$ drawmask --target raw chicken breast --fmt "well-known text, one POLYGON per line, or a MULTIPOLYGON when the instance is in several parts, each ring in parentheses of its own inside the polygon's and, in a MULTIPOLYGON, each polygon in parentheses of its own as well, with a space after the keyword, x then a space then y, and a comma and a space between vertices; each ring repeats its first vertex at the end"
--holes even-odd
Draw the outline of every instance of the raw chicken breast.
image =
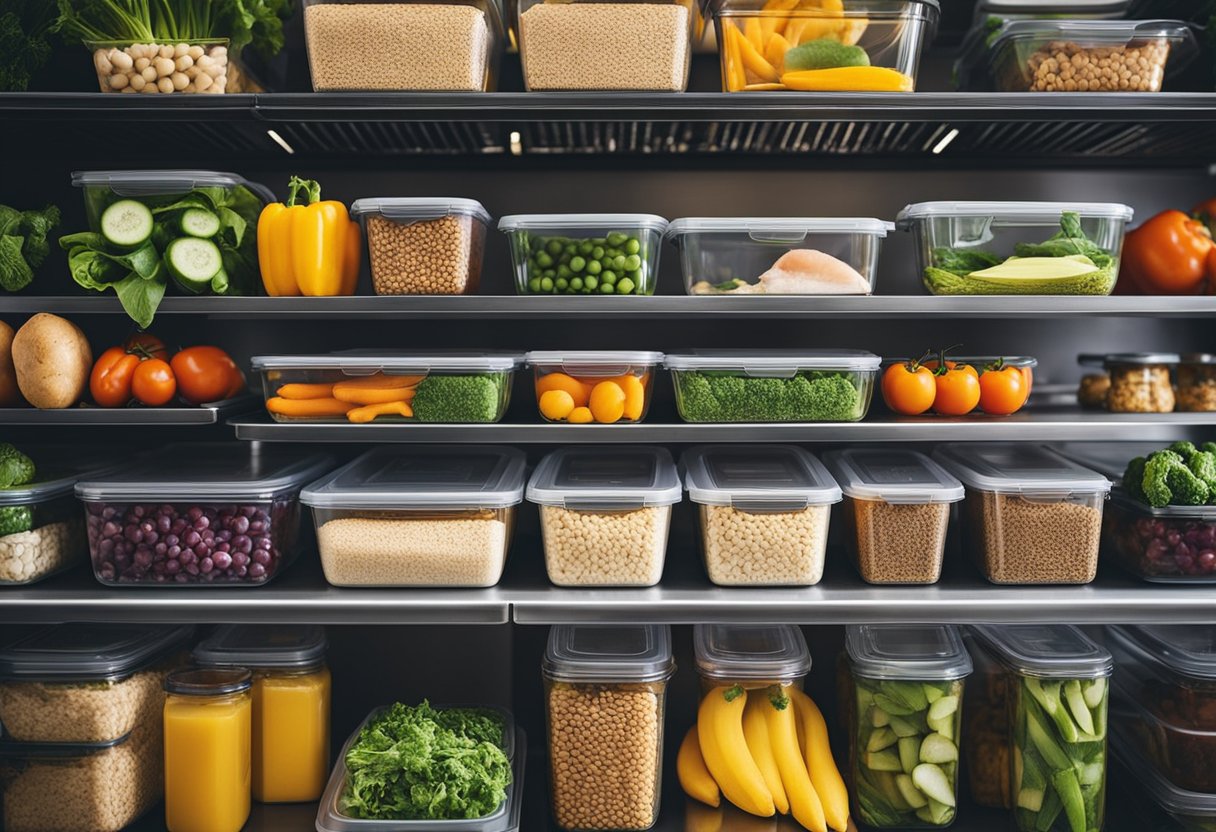
POLYGON ((771 268, 759 277, 759 285, 763 287, 763 294, 871 294, 869 282, 858 272, 843 261, 817 250, 796 249, 788 252, 778 259, 771 268))

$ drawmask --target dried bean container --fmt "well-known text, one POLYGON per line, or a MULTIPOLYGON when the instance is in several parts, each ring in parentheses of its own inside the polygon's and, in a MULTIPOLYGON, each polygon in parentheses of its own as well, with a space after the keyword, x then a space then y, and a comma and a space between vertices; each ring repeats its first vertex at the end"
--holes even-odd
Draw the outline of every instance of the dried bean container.
POLYGON ((1137 413, 1168 413, 1175 409, 1176 398, 1171 380, 1171 370, 1180 362, 1180 355, 1165 353, 1126 353, 1105 356, 1104 363, 1110 378, 1110 386, 1105 399, 1106 408, 1112 412, 1137 413))
POLYGON ((1208 354, 1187 354, 1182 356, 1177 371, 1176 410, 1186 412, 1216 412, 1216 355, 1208 354))
POLYGON ((782 687, 796 686, 800 689, 811 668, 811 657, 805 639, 796 625, 700 624, 694 627, 694 650, 702 697, 719 688, 742 687, 746 692, 775 686, 782 687))
POLYGON ((557 826, 564 830, 646 830, 658 820, 663 754, 663 730, 666 685, 675 671, 669 628, 665 625, 578 626, 566 625, 552 627, 541 669, 545 687, 552 810, 557 826))

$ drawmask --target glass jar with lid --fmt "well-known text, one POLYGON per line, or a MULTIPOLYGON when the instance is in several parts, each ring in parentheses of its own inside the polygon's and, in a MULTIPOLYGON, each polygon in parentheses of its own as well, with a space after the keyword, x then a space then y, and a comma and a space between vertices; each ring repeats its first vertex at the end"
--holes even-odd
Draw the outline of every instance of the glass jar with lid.
POLYGON ((1110 386, 1107 392, 1105 402, 1107 410, 1114 412, 1153 413, 1166 413, 1175 410, 1176 398, 1171 379, 1171 369, 1179 363, 1180 355, 1164 353, 1122 353, 1105 356, 1104 363, 1110 378, 1110 386))
POLYGON ((1183 354, 1178 366, 1177 375, 1176 409, 1185 412, 1216 412, 1216 355, 1203 353, 1199 354, 1183 354))

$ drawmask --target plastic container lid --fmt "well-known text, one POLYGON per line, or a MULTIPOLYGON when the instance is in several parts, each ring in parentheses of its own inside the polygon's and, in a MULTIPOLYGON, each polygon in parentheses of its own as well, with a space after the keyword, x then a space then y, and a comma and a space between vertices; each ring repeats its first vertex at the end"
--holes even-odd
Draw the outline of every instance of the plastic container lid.
POLYGON ((263 184, 250 181, 235 173, 203 170, 172 169, 168 170, 94 171, 76 171, 71 174, 72 186, 85 188, 100 187, 106 188, 121 196, 133 197, 184 194, 196 189, 211 187, 229 189, 244 186, 260 196, 264 202, 269 203, 276 201, 275 193, 263 184))
POLYGON ((377 373, 444 372, 452 373, 465 372, 473 373, 508 372, 520 366, 523 357, 516 353, 452 352, 428 354, 357 350, 353 351, 308 355, 276 355, 256 356, 251 359, 251 367, 255 372, 289 369, 299 370, 316 369, 337 370, 352 376, 365 376, 377 373))
POLYGON ((72 495, 75 485, 80 479, 119 469, 126 461, 111 451, 77 446, 22 446, 17 449, 28 455, 35 464, 35 481, 23 485, 0 489, 0 506, 30 505, 42 503, 59 497, 72 495))
MULTIPOLYGON (((845 17, 856 17, 860 16, 880 20, 889 20, 893 18, 908 19, 915 19, 915 11, 924 14, 931 13, 935 24, 940 11, 940 0, 851 0, 844 12, 845 17)), ((760 8, 765 0, 711 0, 709 5, 716 14, 725 11, 735 11, 739 8, 745 9, 760 8)), ((822 16, 830 16, 830 12, 822 16)))
POLYGON ((666 356, 665 366, 672 371, 705 370, 718 370, 740 372, 752 377, 790 377, 799 372, 809 370, 848 371, 877 371, 881 365, 881 357, 869 352, 860 350, 812 350, 797 352, 783 352, 764 350, 697 350, 690 353, 666 356))
POLYGON ((193 626, 178 626, 95 623, 68 623, 43 628, 0 649, 0 679, 7 681, 39 681, 56 682, 121 680, 147 667, 186 643, 193 634, 193 626))
POLYGON ((129 732, 118 738, 99 742, 78 743, 74 742, 26 742, 6 740, 0 740, 0 760, 12 760, 17 761, 30 759, 49 760, 77 759, 94 755, 124 744, 130 740, 134 732, 129 732))
POLYGON ((872 679, 943 681, 962 678, 972 673, 972 662, 956 627, 948 625, 926 624, 889 624, 885 625, 853 625, 846 628, 846 648, 854 675, 872 679))
POLYGON ((552 680, 570 682, 618 682, 625 683, 661 681, 670 678, 675 669, 672 653, 670 628, 666 625, 559 625, 551 627, 542 665, 543 674, 552 680))
POLYGON ((698 504, 746 508, 754 510, 797 510, 812 506, 835 504, 842 499, 841 490, 823 464, 808 452, 790 445, 715 445, 690 447, 680 461, 690 499, 698 504))
POLYGON ((810 234, 857 234, 884 237, 896 228, 894 224, 874 218, 718 218, 693 217, 676 219, 670 223, 666 233, 667 238, 675 239, 686 234, 745 233, 758 242, 792 243, 800 241, 810 234))
POLYGON ((491 446, 381 446, 360 456, 345 466, 306 487, 301 494, 301 503, 318 508, 399 509, 405 508, 500 509, 516 505, 523 499, 526 464, 525 454, 515 449, 491 446))
MULTIPOLYGON (((1121 731, 1110 731, 1109 736, 1112 757, 1122 769, 1128 785, 1134 782, 1144 789, 1161 810, 1173 815, 1209 825, 1216 816, 1216 794, 1189 791, 1181 789, 1166 778, 1153 765, 1145 766, 1143 754, 1134 749, 1121 731)), ((1184 825, 1185 829, 1194 829, 1192 825, 1184 825)))
POLYGON ((1089 638, 1079 629, 1071 625, 1049 624, 1022 624, 1018 625, 973 625, 970 629, 987 649, 1009 669, 1021 675, 1044 678, 1093 678, 1109 676, 1113 669, 1113 660, 1110 652, 1089 638))
MULTIPOLYGON (((1153 507, 1129 495, 1120 487, 1115 487, 1111 493, 1111 501, 1122 509, 1142 515, 1157 518, 1184 520, 1198 520, 1205 523, 1216 523, 1216 505, 1208 504, 1197 506, 1169 505, 1162 507, 1153 507)), ((1160 450, 1159 444, 1156 450, 1160 450)))
POLYGON ((939 465, 921 453, 899 449, 867 448, 831 452, 825 455, 825 462, 839 483, 844 494, 852 498, 867 500, 877 500, 896 505, 910 505, 952 503, 963 499, 965 494, 962 484, 939 465))
POLYGON ((934 201, 906 205, 897 215, 896 226, 907 229, 913 221, 932 219, 941 217, 956 218, 990 217, 994 219, 1009 219, 1025 221, 1058 222, 1064 212, 1074 212, 1082 217, 1105 218, 1131 222, 1134 210, 1128 205, 1114 203, 1047 202, 1025 201, 998 202, 988 201, 934 201))
POLYGON ((165 677, 164 688, 169 694, 192 696, 224 696, 248 691, 252 685, 252 674, 248 669, 241 667, 216 667, 214 668, 185 668, 172 671, 165 677))
POLYGON ((166 446, 142 462, 107 477, 78 482, 75 489, 77 497, 86 501, 127 501, 150 500, 158 502, 189 501, 262 502, 298 489, 331 468, 334 460, 328 455, 316 454, 301 456, 298 449, 290 447, 265 447, 249 448, 240 443, 197 443, 166 446))
POLYGON ((1073 13, 1105 13, 1118 14, 1126 11, 1129 5, 1129 0, 1056 0, 1050 3, 1043 0, 978 0, 976 5, 977 15, 983 13, 996 15, 1007 14, 1043 14, 1063 17, 1073 13))
POLYGON ((613 230, 631 230, 635 229, 663 234, 669 225, 668 221, 662 217, 650 214, 608 213, 572 213, 568 214, 528 214, 503 216, 498 223, 498 229, 503 232, 558 230, 566 229, 604 227, 613 230))
POLYGON ((224 625, 216 629, 214 633, 195 647, 191 655, 196 664, 208 666, 236 666, 248 668, 283 668, 287 669, 316 667, 324 662, 328 644, 324 628, 316 625, 296 626, 271 624, 267 625, 224 625))
POLYGON ((667 506, 681 502, 682 488, 676 467, 669 452, 665 448, 642 446, 610 446, 606 447, 566 447, 548 454, 536 468, 527 487, 527 500, 537 504, 580 509, 602 508, 612 510, 623 510, 667 506))
POLYGON ((644 366, 653 367, 659 365, 664 359, 663 353, 651 351, 532 351, 525 354, 524 361, 527 365, 545 367, 559 366, 564 367, 621 368, 631 366, 644 366))
POLYGON ((1216 626, 1206 625, 1127 625, 1111 626, 1107 628, 1107 634, 1124 648, 1145 662, 1161 668, 1174 675, 1186 677, 1193 680, 1210 681, 1216 679, 1216 626))
POLYGON ((1060 495, 1109 493, 1112 482, 1099 474, 1061 457, 1040 446, 1017 443, 995 443, 991 444, 953 444, 936 447, 932 457, 968 487, 985 491, 1036 494, 1050 493, 1060 495))
POLYGON ((350 207, 350 217, 361 220, 365 215, 377 215, 399 221, 412 221, 434 219, 446 216, 467 216, 475 218, 486 224, 491 221, 491 216, 481 203, 473 199, 441 197, 381 197, 357 199, 350 207))
POLYGON ((1177 69, 1191 59, 1197 49, 1193 34, 1184 22, 1169 20, 1111 20, 1042 18, 1036 19, 1010 20, 1004 23, 990 41, 990 55, 994 54, 1004 46, 1022 40, 1064 40, 1117 43, 1122 44, 1133 40, 1164 39, 1171 41, 1172 46, 1167 65, 1168 70, 1177 69))
POLYGON ((760 681, 793 682, 807 675, 811 668, 811 657, 803 633, 794 625, 706 624, 699 624, 694 627, 694 648, 697 671, 703 678, 719 681, 760 681))
POLYGON ((1216 355, 1207 353, 1188 353, 1180 355, 1180 363, 1186 365, 1216 365, 1216 355))

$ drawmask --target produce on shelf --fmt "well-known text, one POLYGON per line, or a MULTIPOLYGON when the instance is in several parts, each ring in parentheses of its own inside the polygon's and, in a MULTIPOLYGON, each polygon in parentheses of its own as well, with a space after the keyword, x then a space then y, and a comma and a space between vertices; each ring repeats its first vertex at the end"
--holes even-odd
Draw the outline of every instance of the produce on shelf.
MULTIPOLYGON (((36 271, 41 267, 50 251, 48 239, 50 232, 60 223, 60 211, 55 205, 49 205, 41 211, 34 210, 20 211, 0 204, 0 289, 9 292, 16 292, 25 288, 33 281, 36 271)), ((4 26, 6 15, 0 13, 0 29, 4 26)))
POLYGON ((82 331, 70 321, 47 313, 38 313, 25 322, 13 337, 11 349, 17 384, 23 397, 37 409, 59 409, 72 407, 79 402, 86 388, 92 362, 92 353, 87 340, 82 331))
POLYGON ((752 283, 742 279, 734 279, 715 284, 703 281, 693 284, 690 291, 694 294, 775 294, 786 295, 871 294, 871 288, 868 280, 849 264, 821 251, 810 249, 792 249, 784 254, 752 283))
POLYGON ((12 353, 12 345, 16 332, 10 325, 0 320, 0 407, 10 407, 20 404, 20 395, 12 353))
POLYGON ((350 219, 345 203, 331 200, 321 201, 321 187, 318 182, 293 176, 289 183, 289 194, 285 203, 272 203, 263 208, 257 222, 258 236, 257 250, 264 289, 269 296, 328 296, 353 295, 356 289, 362 253, 361 235, 358 224, 350 219), (307 201, 301 201, 301 191, 307 201))
POLYGON ((677 385, 681 415, 688 422, 740 422, 749 421, 770 422, 793 421, 856 421, 864 414, 865 403, 851 373, 816 371, 798 373, 792 378, 752 378, 692 371, 679 372, 677 385))
POLYGON ((937 393, 937 374, 935 370, 927 367, 923 358, 918 361, 900 361, 889 366, 882 374, 881 389, 884 401, 887 407, 898 414, 912 416, 923 414, 933 407, 937 393))
POLYGON ((1033 368, 1037 363, 1034 359, 993 357, 976 359, 947 359, 948 350, 936 352, 930 352, 918 360, 901 360, 888 366, 883 375, 881 385, 884 401, 890 410, 902 415, 921 415, 931 409, 941 415, 964 416, 978 409, 989 415, 1005 416, 1019 411, 1029 399, 1033 368))
POLYGON ((423 422, 491 422, 498 418, 503 392, 498 379, 488 375, 388 375, 379 373, 363 378, 354 378, 332 384, 286 384, 279 387, 276 396, 267 399, 266 407, 272 414, 287 418, 344 418, 355 424, 367 423, 385 417, 423 422))
POLYGON ((558 371, 539 376, 535 384, 538 405, 541 415, 548 421, 579 423, 595 422, 604 424, 639 421, 644 415, 652 373, 645 371, 637 375, 627 374, 612 378, 589 377, 577 378, 558 371))
POLYGON ((610 231, 601 237, 577 238, 528 235, 526 241, 528 255, 525 262, 526 292, 532 294, 616 294, 620 295, 649 294, 653 292, 653 276, 648 273, 650 267, 646 245, 646 237, 636 232, 610 231))
MULTIPOLYGON (((448 198, 372 198, 356 200, 349 214, 363 225, 366 234, 373 291, 378 295, 460 295, 477 293, 482 273, 486 231, 491 215, 475 200, 448 198)), ((406 10, 411 13, 419 9, 450 9, 452 13, 482 12, 467 6, 438 6, 424 7, 419 4, 402 4, 381 7, 406 10)), ((341 5, 320 4, 308 8, 349 9, 356 12, 370 7, 362 4, 341 5)))
POLYGON ((193 405, 222 401, 233 398, 245 389, 244 374, 228 354, 217 347, 204 345, 185 348, 173 355, 170 364, 181 398, 193 405))
MULTIPOLYGON (((33 482, 36 472, 34 461, 9 443, 0 443, 0 489, 9 489, 33 482)), ((4 546, 6 542, 4 538, 31 530, 34 522, 32 509, 28 505, 14 506, 0 506, 0 547, 4 546)))
MULTIPOLYGON (((1175 443, 1146 457, 1137 457, 1129 462, 1122 479, 1123 489, 1130 497, 1155 508, 1171 505, 1188 506, 1216 505, 1216 443, 1206 441, 1199 448, 1193 443, 1184 441, 1175 443)), ((1216 563, 1216 554, 1212 560, 1216 563)))
POLYGON ((56 6, 48 0, 7 0, 0 12, 0 92, 22 92, 28 89, 37 72, 45 65, 51 54, 50 29, 55 20, 56 6))
POLYGON ((1122 253, 1120 293, 1152 295, 1191 295, 1216 293, 1216 246, 1209 225, 1211 214, 1198 205, 1194 217, 1178 210, 1166 210, 1154 216, 1126 234, 1122 253))
POLYGON ((133 402, 153 407, 169 404, 179 394, 189 404, 198 405, 231 399, 242 391, 245 385, 243 374, 228 355, 217 347, 193 347, 177 352, 170 361, 166 360, 168 353, 162 341, 147 333, 137 333, 123 345, 109 348, 97 360, 90 377, 90 392, 95 403, 103 407, 125 407, 133 402))

